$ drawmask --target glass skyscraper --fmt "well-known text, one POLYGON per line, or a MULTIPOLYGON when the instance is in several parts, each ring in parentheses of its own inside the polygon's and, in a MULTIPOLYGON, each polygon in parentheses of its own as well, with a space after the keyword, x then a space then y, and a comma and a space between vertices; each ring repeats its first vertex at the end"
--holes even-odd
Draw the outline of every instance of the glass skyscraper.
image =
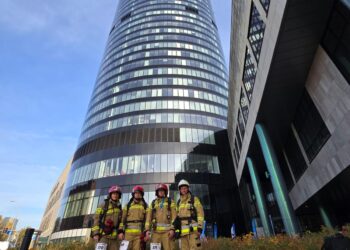
POLYGON ((62 201, 61 208, 52 240, 76 239, 86 234, 91 222, 91 217, 98 204, 102 202, 110 185, 115 184, 121 185, 123 190, 122 203, 127 204, 133 186, 140 183, 145 189, 145 198, 149 203, 154 197, 155 184, 162 182, 170 185, 170 194, 174 199, 178 198, 176 182, 185 177, 191 184, 191 191, 201 199, 205 209, 208 226, 216 222, 224 228, 218 231, 224 234, 229 230, 234 216, 234 179, 227 139, 226 130, 228 89, 227 88, 227 74, 217 28, 209 0, 120 0, 112 26, 83 127, 62 201))

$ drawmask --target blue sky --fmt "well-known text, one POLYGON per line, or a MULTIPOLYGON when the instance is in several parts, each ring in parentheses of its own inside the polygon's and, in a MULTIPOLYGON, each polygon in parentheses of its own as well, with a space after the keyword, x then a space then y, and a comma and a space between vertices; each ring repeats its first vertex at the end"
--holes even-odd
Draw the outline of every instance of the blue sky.
MULTIPOLYGON (((117 0, 64 0, 56 1, 34 0, 0 0, 0 7, 0 133, 0 215, 19 217, 19 228, 29 226, 38 227, 51 190, 61 172, 75 149, 104 48, 117 4, 117 0)), ((212 0, 213 6, 226 60, 228 65, 230 30, 230 12, 231 0, 212 0)))

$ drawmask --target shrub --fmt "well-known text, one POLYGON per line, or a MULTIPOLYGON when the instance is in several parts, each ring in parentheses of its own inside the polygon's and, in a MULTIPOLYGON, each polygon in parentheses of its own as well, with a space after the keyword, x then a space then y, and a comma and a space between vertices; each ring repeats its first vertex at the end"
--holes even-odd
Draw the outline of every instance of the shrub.
MULTIPOLYGON (((233 249, 248 250, 278 250, 282 249, 285 250, 320 250, 323 243, 324 238, 335 233, 336 231, 330 228, 322 227, 321 231, 316 233, 310 232, 306 232, 301 236, 290 237, 285 235, 278 235, 270 237, 255 239, 252 233, 247 234, 232 240, 229 238, 220 238, 216 240, 211 238, 207 239, 203 242, 203 249, 208 250, 229 250, 233 249)), ((59 245, 49 245, 41 249, 46 250, 94 250, 94 246, 93 241, 86 245, 78 242, 73 242, 59 245)), ((348 231, 346 236, 350 236, 350 225, 347 225, 348 231)))

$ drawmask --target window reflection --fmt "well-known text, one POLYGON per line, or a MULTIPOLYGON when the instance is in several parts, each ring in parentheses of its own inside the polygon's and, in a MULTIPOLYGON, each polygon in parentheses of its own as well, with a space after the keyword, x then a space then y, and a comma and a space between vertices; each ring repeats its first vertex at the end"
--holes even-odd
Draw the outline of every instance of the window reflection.
MULTIPOLYGON (((197 114, 191 114, 173 113, 169 114, 165 113, 160 114, 144 114, 127 117, 120 118, 103 123, 86 130, 81 134, 80 141, 81 142, 101 132, 111 130, 116 128, 142 124, 167 123, 174 123, 178 121, 181 123, 186 122, 184 123, 206 125, 222 128, 226 128, 226 121, 215 117, 205 116, 197 114), (174 120, 175 115, 179 116, 179 120, 174 120), (158 117, 155 120, 154 117, 158 117)), ((203 133, 206 133, 206 138, 198 138, 195 142, 193 139, 192 132, 188 130, 183 131, 182 138, 186 140, 182 142, 186 142, 205 143, 214 144, 215 142, 214 137, 211 133, 206 140, 208 132, 203 131, 203 133), (186 139, 185 138, 185 133, 186 135, 186 139)), ((246 103, 246 100, 242 99, 242 103, 246 103)), ((248 110, 248 104, 246 104, 246 112, 248 110)), ((248 115, 248 113, 245 114, 248 115)))
MULTIPOLYGON (((104 89, 102 92, 95 92, 91 102, 90 107, 92 106, 104 98, 111 95, 127 90, 146 86, 167 85, 180 85, 191 86, 205 89, 214 91, 224 96, 227 96, 227 89, 226 89, 219 85, 202 80, 175 77, 171 78, 155 78, 153 75, 153 78, 135 80, 131 82, 124 83, 119 85, 104 89)), ((199 98, 199 94, 200 92, 192 90, 188 90, 188 97, 199 98)), ((144 98, 145 97, 151 94, 147 90, 141 92, 137 91, 138 95, 144 98)), ((122 95, 121 96, 122 101, 127 101, 129 94, 127 93, 122 95)), ((165 96, 171 96, 169 89, 165 91, 165 96)))
POLYGON ((251 53, 250 55, 250 51, 248 48, 246 49, 245 62, 243 76, 243 84, 248 98, 250 102, 251 102, 253 90, 255 82, 256 74, 257 71, 255 66, 252 60, 251 53))
MULTIPOLYGON (((107 188, 101 192, 101 194, 95 197, 95 190, 77 193, 69 196, 67 200, 61 204, 61 208, 64 212, 61 218, 66 218, 90 214, 94 214, 98 206, 104 203, 104 201, 107 197, 107 188)), ((191 192, 198 197, 199 197, 205 209, 210 209, 209 188, 207 184, 191 184, 191 192)), ((145 201, 149 204, 151 204, 152 200, 155 199, 155 195, 154 188, 156 184, 151 184, 149 185, 143 185, 144 189, 145 189, 144 196, 145 201)), ((131 191, 133 186, 126 185, 128 186, 122 186, 123 193, 121 199, 122 206, 125 207, 131 198, 131 191)), ((177 189, 175 190, 169 189, 169 196, 176 201, 179 199, 179 193, 177 189)), ((169 184, 166 185, 170 186, 169 184)))
POLYGON ((254 55, 257 61, 259 61, 261 48, 262 46, 264 36, 265 26, 265 25, 254 3, 252 2, 251 12, 250 19, 250 24, 248 36, 248 39, 252 48, 253 52, 254 55))
POLYGON ((105 178, 105 177, 129 174, 169 172, 174 172, 207 173, 220 174, 220 168, 217 156, 194 154, 151 154, 149 155, 135 155, 105 160, 89 164, 81 167, 73 171, 72 175, 73 177, 67 183, 67 187, 93 179, 105 178), (111 166, 115 166, 116 171, 111 171, 111 166), (98 172, 98 175, 94 174, 98 172))
POLYGON ((168 165, 167 160, 167 156, 166 154, 162 154, 161 156, 160 154, 161 160, 161 171, 164 172, 168 172, 167 165, 168 165))

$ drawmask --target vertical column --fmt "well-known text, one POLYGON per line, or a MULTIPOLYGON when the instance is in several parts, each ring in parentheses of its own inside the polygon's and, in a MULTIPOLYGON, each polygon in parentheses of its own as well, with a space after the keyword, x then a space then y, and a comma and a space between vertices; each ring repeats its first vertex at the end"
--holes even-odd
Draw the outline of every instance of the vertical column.
POLYGON ((268 216, 265 202, 263 198, 263 195, 261 186, 260 181, 256 173, 256 170, 253 162, 251 158, 247 156, 247 163, 252 182, 253 187, 259 212, 260 218, 261 219, 264 230, 266 236, 270 236, 271 234, 271 229, 270 225, 268 221, 268 216))
POLYGON ((321 205, 319 208, 319 209, 321 217, 323 222, 326 227, 332 228, 332 224, 326 211, 321 205))
POLYGON ((283 178, 277 158, 270 139, 264 127, 260 124, 256 124, 255 128, 257 133, 260 144, 266 164, 270 176, 276 199, 282 218, 286 231, 289 235, 293 235, 297 233, 296 219, 289 199, 287 190, 286 185, 283 178))

